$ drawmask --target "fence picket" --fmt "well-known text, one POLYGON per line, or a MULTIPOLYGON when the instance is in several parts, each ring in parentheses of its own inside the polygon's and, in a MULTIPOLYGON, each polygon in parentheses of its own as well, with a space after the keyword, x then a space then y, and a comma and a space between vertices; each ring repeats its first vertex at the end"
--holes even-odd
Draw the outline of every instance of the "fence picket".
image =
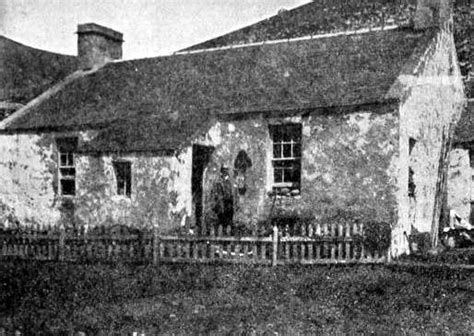
POLYGON ((248 256, 248 244, 244 243, 246 244, 243 244, 243 258, 244 260, 248 260, 249 259, 248 256))
MULTIPOLYGON (((364 244, 361 241, 361 251, 362 259, 365 260, 367 256, 366 257, 366 252, 364 244)), ((362 237, 364 233, 364 230, 363 223, 360 223, 359 229, 359 233, 362 237)))
POLYGON ((313 261, 313 256, 314 244, 315 243, 311 242, 309 243, 308 244, 308 261, 313 261))
POLYGON ((261 245, 261 259, 263 260, 267 260, 266 255, 266 245, 267 244, 263 243, 261 245))
POLYGON ((344 236, 343 233, 343 227, 342 223, 339 223, 338 226, 338 260, 342 260, 344 259, 343 254, 343 245, 342 240, 344 236))
POLYGON ((345 259, 347 260, 351 259, 351 242, 349 242, 350 236, 350 227, 351 229, 350 223, 346 222, 345 225, 345 236, 346 240, 345 245, 345 259))
POLYGON ((282 229, 283 238, 276 226, 270 237, 260 238, 256 236, 236 237, 225 235, 224 231, 229 232, 230 227, 216 226, 217 236, 168 237, 159 235, 152 231, 132 234, 125 230, 108 235, 105 229, 99 228, 88 231, 80 229, 73 233, 69 232, 65 233, 65 229, 51 226, 26 228, 10 233, 0 233, 0 252, 2 257, 12 255, 31 259, 77 261, 96 260, 115 261, 119 260, 128 261, 192 261, 207 262, 217 259, 228 262, 277 264, 282 263, 308 263, 358 261, 363 262, 379 262, 385 260, 384 254, 367 252, 358 240, 353 239, 354 235, 362 235, 364 225, 349 223, 305 223, 291 232, 282 229), (288 235, 299 231, 300 236, 288 235))
POLYGON ((285 261, 289 261, 290 259, 290 243, 287 241, 286 240, 284 245, 285 251, 285 261))
MULTIPOLYGON (((337 243, 333 240, 330 244, 331 248, 331 257, 330 255, 331 260, 336 260, 336 247, 337 243)), ((336 238, 336 224, 332 223, 331 226, 331 231, 330 235, 333 239, 336 238)))
POLYGON ((232 244, 230 241, 227 245, 227 258, 230 258, 231 257, 232 249, 232 244))

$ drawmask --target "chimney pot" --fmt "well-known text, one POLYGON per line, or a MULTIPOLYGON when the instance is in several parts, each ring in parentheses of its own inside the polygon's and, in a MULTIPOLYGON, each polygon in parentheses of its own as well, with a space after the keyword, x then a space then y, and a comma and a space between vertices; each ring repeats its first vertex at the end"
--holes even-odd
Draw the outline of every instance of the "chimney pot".
POLYGON ((123 34, 109 28, 93 23, 87 23, 85 24, 79 24, 77 29, 78 39, 78 56, 81 69, 85 70, 101 66, 112 60, 117 60, 122 58, 122 52, 123 34))

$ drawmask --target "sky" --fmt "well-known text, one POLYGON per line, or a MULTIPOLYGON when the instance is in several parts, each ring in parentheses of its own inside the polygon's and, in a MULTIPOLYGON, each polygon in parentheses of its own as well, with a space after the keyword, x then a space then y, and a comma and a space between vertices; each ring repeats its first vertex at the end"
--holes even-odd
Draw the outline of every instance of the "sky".
POLYGON ((131 59, 149 57, 169 54, 175 51, 240 28, 276 14, 281 8, 290 9, 311 1, 309 0, 0 0, 0 34, 21 43, 32 47, 59 53, 73 55, 77 55, 77 38, 75 34, 78 24, 93 22, 124 33, 123 59, 131 59))

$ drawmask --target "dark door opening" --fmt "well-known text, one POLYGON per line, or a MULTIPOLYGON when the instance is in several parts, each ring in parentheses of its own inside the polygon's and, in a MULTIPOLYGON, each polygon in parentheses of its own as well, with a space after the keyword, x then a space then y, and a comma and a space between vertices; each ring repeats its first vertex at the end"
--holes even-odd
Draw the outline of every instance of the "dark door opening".
POLYGON ((203 201, 203 177, 204 171, 210 160, 211 155, 214 149, 213 147, 209 147, 200 145, 193 145, 192 170, 192 191, 193 207, 195 210, 195 222, 198 234, 202 234, 203 201))

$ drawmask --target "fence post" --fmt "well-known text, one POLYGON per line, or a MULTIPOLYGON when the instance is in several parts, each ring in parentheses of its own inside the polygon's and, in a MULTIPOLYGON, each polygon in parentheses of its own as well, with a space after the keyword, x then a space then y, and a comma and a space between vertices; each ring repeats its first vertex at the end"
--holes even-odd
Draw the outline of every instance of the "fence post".
POLYGON ((153 248, 153 264, 157 265, 159 257, 159 244, 158 229, 155 224, 153 227, 153 234, 152 238, 153 248))
POLYGON ((272 266, 276 266, 277 265, 278 247, 278 228, 275 224, 273 227, 273 232, 272 241, 273 245, 272 256, 272 266))

